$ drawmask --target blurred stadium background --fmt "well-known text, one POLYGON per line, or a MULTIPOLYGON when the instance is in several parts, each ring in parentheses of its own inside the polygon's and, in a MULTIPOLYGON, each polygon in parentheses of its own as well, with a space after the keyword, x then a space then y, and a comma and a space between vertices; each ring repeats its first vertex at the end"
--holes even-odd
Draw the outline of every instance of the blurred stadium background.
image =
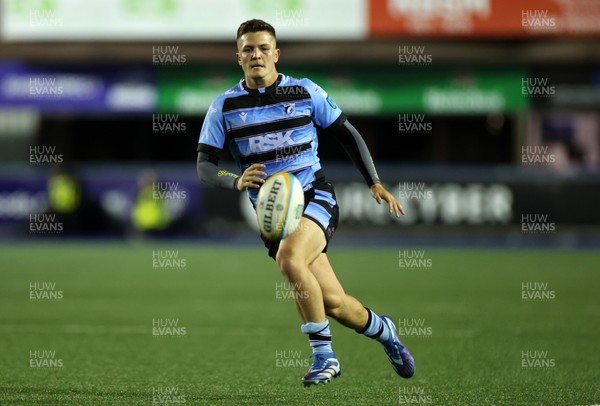
POLYGON ((235 32, 240 22, 257 15, 276 26, 282 55, 278 70, 291 75, 311 78, 329 92, 362 133, 372 151, 382 178, 406 206, 407 214, 397 222, 376 207, 346 155, 337 144, 321 136, 321 157, 328 176, 336 182, 343 217, 338 240, 364 239, 433 244, 590 246, 598 243, 600 179, 600 90, 599 3, 587 0, 411 2, 400 0, 315 1, 311 0, 200 2, 177 0, 132 0, 90 1, 84 6, 74 0, 3 0, 2 5, 2 42, 0 49, 0 234, 3 238, 108 237, 122 238, 140 234, 165 234, 205 240, 255 241, 255 224, 244 197, 201 186, 194 170, 198 132, 212 98, 239 81, 242 72, 235 62, 235 32), (63 225, 61 231, 31 224, 54 221, 63 225), (540 223, 529 231, 524 223, 540 223), (51 213, 57 217, 31 217, 51 213))
MULTIPOLYGON (((331 258, 346 287, 358 297, 397 316, 423 320, 436 334, 426 340, 408 338, 422 372, 408 383, 432 392, 436 404, 598 404, 598 250, 600 241, 600 2, 595 0, 229 0, 0 0, 0 279, 0 403, 147 404, 157 389, 179 385, 191 404, 321 404, 316 391, 308 395, 296 387, 303 368, 283 372, 272 367, 279 351, 308 351, 291 304, 282 299, 287 289, 265 254, 245 195, 203 186, 196 178, 196 147, 202 120, 213 98, 238 82, 243 75, 235 60, 235 33, 241 21, 260 17, 276 27, 281 55, 278 71, 297 77, 309 77, 329 93, 367 140, 383 181, 403 204, 408 213, 396 221, 374 202, 360 175, 342 149, 322 132, 319 151, 326 174, 336 185, 342 220, 332 244, 331 258), (150 318, 180 318, 190 333, 177 343, 152 341, 150 318), (531 375, 520 363, 529 350, 550 350, 560 367, 531 375), (57 373, 28 369, 32 351, 57 350, 67 366, 57 373), (529 293, 557 297, 549 303, 522 304, 521 296, 529 293), (256 327, 256 308, 268 309, 266 326, 256 327), (62 297, 41 303, 30 295, 58 294, 62 297), (418 259, 416 272, 400 269, 412 258, 418 259), (245 360, 236 376, 227 369, 238 359, 245 360), (261 339, 261 349, 240 336, 261 339), (264 329, 281 327, 274 336, 264 329)), ((345 357, 348 373, 324 404, 383 404, 398 404, 398 383, 377 348, 336 327, 337 347, 345 357), (358 377, 363 365, 379 360, 381 367, 358 377)))

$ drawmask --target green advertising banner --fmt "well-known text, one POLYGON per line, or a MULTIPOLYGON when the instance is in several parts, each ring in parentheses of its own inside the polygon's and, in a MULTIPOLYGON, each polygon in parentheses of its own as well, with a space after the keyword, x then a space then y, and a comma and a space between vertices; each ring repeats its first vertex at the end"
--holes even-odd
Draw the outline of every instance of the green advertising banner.
POLYGON ((235 85, 241 79, 241 75, 234 70, 209 70, 199 67, 184 67, 158 67, 157 84, 159 96, 158 107, 160 112, 204 115, 212 102, 217 96, 235 85))
POLYGON ((5 41, 104 41, 157 40, 226 41, 234 45, 238 26, 250 18, 260 18, 274 25, 279 39, 287 41, 359 40, 367 38, 369 28, 366 16, 367 0, 329 0, 325 2, 320 0, 229 0, 225 1, 209 0, 1 0, 0 5, 0 38, 5 41), (339 17, 343 9, 343 18, 339 17))
MULTIPOLYGON (((338 69, 303 70, 289 69, 281 72, 297 78, 308 77, 327 91, 340 107, 348 114, 375 115, 393 115, 405 113, 458 114, 510 113, 529 109, 530 99, 522 94, 522 80, 528 76, 526 70, 521 68, 503 68, 499 69, 483 68, 464 69, 459 68, 404 67, 400 69, 386 68, 345 71, 338 69)), ((158 82, 159 94, 159 108, 161 112, 177 112, 187 114, 204 114, 214 98, 236 84, 242 77, 242 70, 195 67, 165 66, 159 68, 158 82)))

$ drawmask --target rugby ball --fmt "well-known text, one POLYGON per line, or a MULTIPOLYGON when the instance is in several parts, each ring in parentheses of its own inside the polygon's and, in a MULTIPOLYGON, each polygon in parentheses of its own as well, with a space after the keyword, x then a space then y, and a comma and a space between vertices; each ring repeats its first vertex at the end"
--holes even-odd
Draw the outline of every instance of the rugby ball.
POLYGON ((284 172, 278 172, 268 178, 264 184, 260 187, 256 203, 256 212, 259 228, 263 236, 270 240, 280 240, 286 238, 295 231, 299 224, 304 208, 304 193, 300 182, 294 175, 284 172))

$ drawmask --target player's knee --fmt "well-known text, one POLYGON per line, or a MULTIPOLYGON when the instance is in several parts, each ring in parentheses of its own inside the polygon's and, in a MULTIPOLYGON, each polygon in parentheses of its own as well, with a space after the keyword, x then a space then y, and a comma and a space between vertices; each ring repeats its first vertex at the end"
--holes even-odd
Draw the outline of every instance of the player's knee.
POLYGON ((306 268, 305 259, 300 256, 296 254, 290 249, 286 249, 280 248, 276 256, 276 262, 281 272, 289 279, 294 277, 298 272, 302 272, 306 268))

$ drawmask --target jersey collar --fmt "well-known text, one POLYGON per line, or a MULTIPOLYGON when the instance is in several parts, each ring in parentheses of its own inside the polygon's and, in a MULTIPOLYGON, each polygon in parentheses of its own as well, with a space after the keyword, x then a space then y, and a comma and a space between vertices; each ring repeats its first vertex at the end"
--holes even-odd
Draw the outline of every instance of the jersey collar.
POLYGON ((277 80, 271 85, 267 87, 263 88, 255 89, 251 89, 247 87, 245 79, 242 79, 241 82, 242 86, 249 94, 256 95, 275 92, 276 87, 280 84, 283 79, 284 75, 280 73, 279 72, 277 80))

